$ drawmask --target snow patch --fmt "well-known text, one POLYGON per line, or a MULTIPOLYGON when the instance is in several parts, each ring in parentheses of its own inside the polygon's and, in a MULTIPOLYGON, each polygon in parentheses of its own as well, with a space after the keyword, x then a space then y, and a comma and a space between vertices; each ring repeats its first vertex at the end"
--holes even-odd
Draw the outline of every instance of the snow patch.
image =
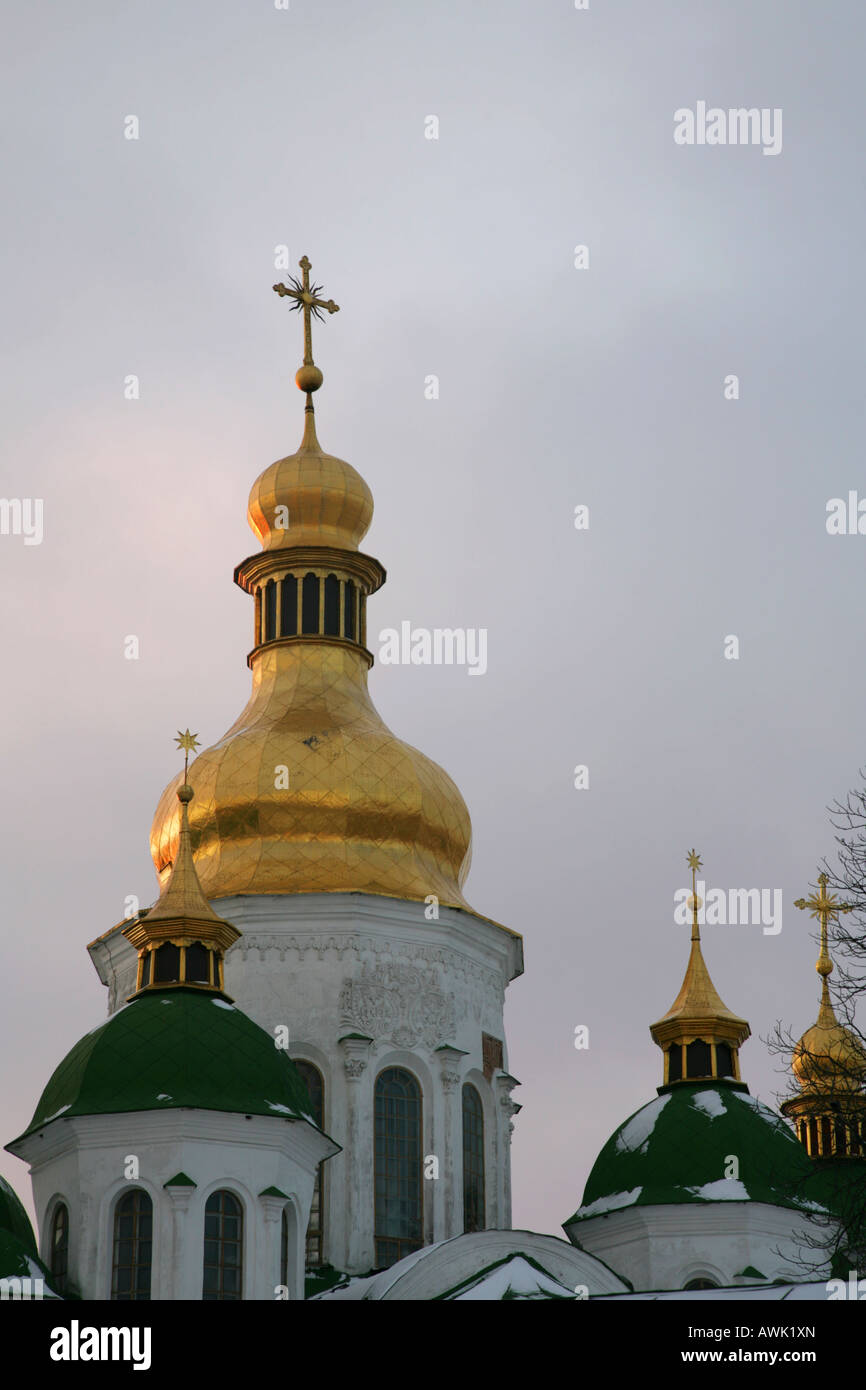
POLYGON ((659 1116, 671 1097, 670 1092, 656 1101, 651 1102, 628 1121, 617 1136, 616 1153, 631 1152, 645 1152, 659 1116))
POLYGON ((293 1116, 297 1113, 292 1109, 281 1103, 277 1103, 266 1101, 264 1102, 271 1110, 293 1116))
POLYGON ((712 1119, 726 1114, 726 1108, 719 1092, 714 1090, 706 1090, 692 1095, 691 1105, 712 1119))
POLYGON ((751 1201, 747 1190, 742 1181, 735 1179, 727 1179, 723 1178, 705 1184, 699 1187, 695 1186, 686 1187, 685 1190, 701 1200, 710 1201, 751 1201))
POLYGON ((214 1006, 230 1011, 235 1011, 234 1006, 222 1000, 214 998, 211 1001, 214 1006))
POLYGON ((482 1278, 463 1293, 455 1295, 453 1301, 500 1301, 509 1295, 513 1298, 529 1300, 548 1300, 552 1298, 569 1298, 574 1300, 574 1292, 531 1265, 523 1256, 515 1255, 482 1278))
POLYGON ((581 1208, 577 1214, 581 1219, 620 1209, 635 1203, 642 1193, 642 1187, 637 1187, 627 1192, 622 1192, 603 1196, 586 1206, 581 1208))
POLYGON ((173 1098, 172 1096, 166 1093, 161 1093, 156 1096, 156 1100, 172 1100, 173 1098))
POLYGON ((57 1118, 65 1112, 70 1109, 71 1103, 68 1103, 63 1106, 53 1114, 38 1122, 41 1124, 46 1124, 57 1118))

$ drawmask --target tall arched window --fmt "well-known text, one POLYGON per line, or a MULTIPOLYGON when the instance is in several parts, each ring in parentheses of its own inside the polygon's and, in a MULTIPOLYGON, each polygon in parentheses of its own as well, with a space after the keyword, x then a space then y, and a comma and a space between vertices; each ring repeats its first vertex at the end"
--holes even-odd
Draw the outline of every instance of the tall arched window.
POLYGON ((55 1209, 52 1220, 49 1265, 51 1276, 51 1287, 62 1296, 66 1289, 68 1270, 68 1252, 69 1226, 68 1209, 64 1203, 59 1203, 55 1209))
POLYGON ((289 1230, 288 1213, 284 1206, 281 1215, 281 1244, 280 1267, 280 1282, 284 1287, 288 1287, 289 1245, 289 1230))
POLYGON ((265 587, 264 608, 264 637, 265 641, 273 640, 277 634, 277 590, 276 583, 269 579, 265 587))
POLYGON ((204 1254, 202 1300, 240 1300, 242 1296, 242 1261, 243 1215, 240 1202, 230 1191, 218 1190, 208 1198, 205 1208, 204 1254))
POLYGON ((281 588, 281 636, 297 636, 297 580, 295 576, 290 575, 283 578, 281 588))
POLYGON ((302 582, 302 634, 314 634, 319 632, 319 578, 311 572, 305 575, 302 582))
POLYGON ((376 1267, 387 1267, 422 1246, 422 1163, 421 1092, 417 1081, 410 1073, 400 1068, 387 1068, 376 1079, 374 1108, 375 1156, 375 1227, 376 1267))
POLYGON ((481 1098, 476 1088, 467 1082, 462 1089, 463 1174, 463 1232, 481 1231, 485 1228, 484 1124, 481 1098))
POLYGON ((152 1200, 143 1189, 132 1189, 122 1197, 115 1207, 111 1299, 120 1301, 139 1300, 151 1300, 152 1232, 152 1200))
POLYGON ((709 1044, 701 1039, 695 1039, 686 1046, 687 1065, 687 1078, 710 1076, 712 1072, 711 1050, 709 1044))
POLYGON ((339 635, 340 617, 340 585, 336 575, 330 574, 324 580, 324 634, 335 636, 339 635))
POLYGON ((356 590, 353 582, 349 580, 345 582, 344 593, 344 634, 346 638, 354 641, 356 636, 355 613, 355 598, 356 590))
MULTIPOLYGON (((323 1164, 318 1165, 308 1227, 306 1235, 306 1268, 317 1268, 324 1263, 324 1181, 323 1164)), ((312 1117, 320 1127, 324 1128, 324 1084, 322 1074, 315 1065, 304 1059, 295 1059, 295 1065, 310 1095, 312 1117)))

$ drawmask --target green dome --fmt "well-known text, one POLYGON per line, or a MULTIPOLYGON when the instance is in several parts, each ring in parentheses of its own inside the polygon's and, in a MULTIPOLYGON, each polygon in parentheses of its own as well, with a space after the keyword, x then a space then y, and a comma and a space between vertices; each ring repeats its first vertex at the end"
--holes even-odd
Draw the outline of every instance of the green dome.
POLYGON ((210 993, 176 989, 144 992, 79 1041, 59 1065, 44 1090, 26 1135, 61 1117, 181 1108, 193 1108, 308 1120, 313 1123, 310 1098, 304 1084, 285 1051, 276 1047, 273 1038, 234 1006, 210 993))
POLYGON ((599 1154, 587 1183, 581 1206, 566 1225, 632 1206, 751 1201, 808 1211, 825 1210, 815 1199, 814 1168, 794 1134, 779 1115, 744 1091, 724 1084, 677 1085, 640 1109, 618 1128, 599 1154), (739 1161, 739 1177, 725 1178, 726 1165, 733 1154, 739 1161))
POLYGON ((46 1282, 45 1297, 55 1297, 49 1286, 50 1277, 47 1269, 38 1257, 36 1242, 30 1221, 24 1208, 13 1188, 4 1178, 0 1177, 0 1278, 43 1278, 46 1282))
POLYGON ((37 1256, 37 1247, 31 1224, 24 1207, 11 1185, 0 1175, 0 1233, 6 1233, 16 1239, 31 1256, 37 1256))

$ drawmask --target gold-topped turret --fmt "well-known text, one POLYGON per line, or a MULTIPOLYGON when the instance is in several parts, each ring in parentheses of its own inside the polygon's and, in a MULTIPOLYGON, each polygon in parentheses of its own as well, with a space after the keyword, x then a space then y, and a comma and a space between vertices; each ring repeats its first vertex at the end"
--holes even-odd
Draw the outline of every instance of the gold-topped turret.
POLYGON ((190 840, 188 809, 195 793, 187 781, 189 753, 198 747, 198 738, 187 729, 175 739, 184 752, 184 780, 177 790, 177 799, 180 804, 180 826, 177 852, 170 872, 164 883, 157 903, 123 930, 123 934, 139 952, 136 992, 182 986, 223 994, 223 954, 242 935, 235 927, 215 914, 203 893, 195 866, 190 840))
POLYGON ((792 1069, 801 1088, 800 1094, 782 1103, 782 1111, 794 1120, 798 1136, 811 1156, 817 1158, 866 1156, 866 1095, 862 1092, 866 1075, 866 1051, 852 1031, 839 1023, 831 1001, 828 982, 834 968, 828 945, 829 922, 853 910, 853 905, 839 901, 836 895, 827 891, 828 875, 822 872, 818 874, 817 891, 808 897, 795 900, 795 906, 820 922, 819 957, 815 968, 821 978, 821 996, 817 1022, 798 1040, 792 1056, 792 1069))
POLYGON ((651 1036, 664 1053, 664 1089, 671 1085, 710 1079, 730 1083, 741 1083, 738 1049, 751 1033, 748 1022, 732 1013, 722 1001, 713 984, 702 955, 698 911, 702 903, 697 894, 696 873, 701 867, 700 857, 692 849, 686 859, 692 871, 692 893, 689 899, 692 916, 691 951, 683 983, 673 1004, 664 1016, 650 1027, 651 1036))

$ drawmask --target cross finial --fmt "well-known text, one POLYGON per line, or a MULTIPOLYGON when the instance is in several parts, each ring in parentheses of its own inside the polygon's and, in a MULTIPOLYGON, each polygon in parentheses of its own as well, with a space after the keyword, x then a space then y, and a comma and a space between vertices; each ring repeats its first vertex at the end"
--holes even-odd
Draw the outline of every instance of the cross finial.
POLYGON ((282 298, 287 297, 294 301, 291 307, 296 311, 303 313, 304 327, 304 354, 303 365, 296 374, 296 383, 301 390, 307 393, 307 409, 312 411, 311 393, 321 386, 323 379, 322 371, 315 366, 312 353, 311 324, 312 317, 322 320, 322 309, 331 314, 339 311, 339 306, 331 299, 326 300, 320 297, 322 287, 317 284, 311 285, 309 275, 311 263, 305 254, 298 263, 303 273, 301 281, 289 276, 289 285, 275 284, 272 289, 282 298))
POLYGON ((833 971, 833 963, 829 955, 827 938, 828 922, 836 919, 839 915, 853 910, 853 904, 839 902, 835 894, 827 893, 828 875, 822 871, 818 876, 818 892, 809 897, 795 900, 794 906, 802 910, 809 909, 811 918, 820 920, 821 928, 819 960, 816 965, 816 970, 824 979, 824 985, 826 989, 826 977, 833 971))
POLYGON ((198 736, 190 732, 188 728, 184 731, 179 731, 175 741, 180 748, 184 750, 184 784, 187 784, 188 764, 188 760, 190 751, 195 751, 199 745, 198 736))

